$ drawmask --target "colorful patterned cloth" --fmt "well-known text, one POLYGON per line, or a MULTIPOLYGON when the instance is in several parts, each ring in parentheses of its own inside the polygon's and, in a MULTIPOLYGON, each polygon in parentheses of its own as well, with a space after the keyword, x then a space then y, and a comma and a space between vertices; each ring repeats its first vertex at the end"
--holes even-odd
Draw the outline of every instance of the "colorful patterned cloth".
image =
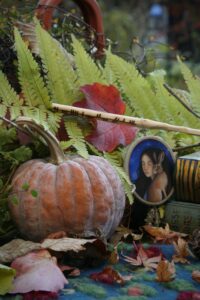
MULTIPOLYGON (((88 277, 93 273, 102 271, 105 265, 103 265, 97 269, 83 270, 81 272, 81 276, 73 279, 69 279, 70 284, 60 293, 59 300, 68 300, 66 299, 75 300, 79 299, 86 300, 96 299, 117 300, 146 300, 144 299, 153 300, 172 300, 177 299, 181 300, 200 299, 200 284, 193 280, 191 276, 193 270, 200 270, 200 261, 193 258, 189 258, 191 264, 176 264, 176 276, 173 281, 166 283, 158 283, 155 279, 156 275, 155 272, 149 271, 145 271, 144 268, 136 268, 125 262, 120 257, 120 261, 112 267, 123 275, 133 275, 133 278, 123 286, 117 284, 111 285, 98 282, 92 280, 88 277), (134 287, 139 288, 142 292, 142 294, 137 296, 129 296, 128 291, 130 287, 134 287), (184 291, 188 293, 180 293, 184 291)), ((174 247, 171 245, 160 245, 158 246, 167 259, 170 261, 174 252, 174 247)))

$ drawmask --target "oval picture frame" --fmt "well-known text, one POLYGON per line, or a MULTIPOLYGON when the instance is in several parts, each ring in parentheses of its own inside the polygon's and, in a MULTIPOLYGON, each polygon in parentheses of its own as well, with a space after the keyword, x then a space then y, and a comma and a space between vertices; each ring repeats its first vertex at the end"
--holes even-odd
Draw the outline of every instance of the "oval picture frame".
POLYGON ((173 181, 173 176, 175 164, 175 157, 173 152, 169 145, 161 138, 156 136, 147 136, 136 140, 129 145, 124 159, 124 168, 128 175, 130 180, 133 185, 133 193, 136 198, 146 205, 155 206, 161 205, 171 198, 174 192, 173 181))

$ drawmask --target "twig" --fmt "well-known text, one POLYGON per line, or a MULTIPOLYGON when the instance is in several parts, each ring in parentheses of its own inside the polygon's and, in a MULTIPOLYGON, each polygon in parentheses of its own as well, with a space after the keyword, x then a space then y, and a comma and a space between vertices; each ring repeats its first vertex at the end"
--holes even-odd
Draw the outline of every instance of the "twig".
POLYGON ((26 130, 23 128, 19 126, 14 122, 4 117, 1 117, 0 115, 0 119, 1 119, 5 122, 11 125, 17 129, 18 130, 24 133, 25 134, 30 136, 30 132, 27 131, 29 130, 26 130))
POLYGON ((200 143, 196 143, 196 144, 186 146, 182 146, 171 149, 174 151, 172 152, 177 152, 177 151, 190 149, 196 147, 200 147, 200 143))
POLYGON ((94 118, 110 122, 119 123, 126 123, 140 128, 159 129, 163 130, 170 131, 180 132, 193 135, 200 136, 200 129, 191 128, 182 126, 171 125, 167 123, 160 122, 148 119, 133 117, 105 112, 88 109, 65 105, 62 104, 52 103, 52 108, 59 111, 63 111, 73 115, 85 116, 87 117, 94 118))
POLYGON ((200 115, 198 114, 194 111, 180 98, 168 84, 164 83, 163 85, 171 95, 173 95, 185 108, 196 117, 200 119, 200 115))

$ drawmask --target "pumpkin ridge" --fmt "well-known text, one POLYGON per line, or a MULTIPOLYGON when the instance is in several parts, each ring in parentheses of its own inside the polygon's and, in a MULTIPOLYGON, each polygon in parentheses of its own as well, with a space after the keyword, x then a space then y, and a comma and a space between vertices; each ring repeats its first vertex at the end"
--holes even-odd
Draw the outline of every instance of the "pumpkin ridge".
POLYGON ((58 183, 56 187, 56 191, 57 197, 61 211, 63 211, 63 217, 65 230, 69 235, 69 228, 71 225, 73 229, 73 218, 68 217, 71 215, 74 217, 74 213, 72 213, 74 199, 73 196, 73 188, 71 182, 71 168, 69 164, 69 161, 67 161, 57 166, 57 181, 58 183), (65 187, 64 189, 61 187, 65 187))
POLYGON ((85 181, 85 176, 88 176, 87 175, 83 167, 77 161, 73 160, 72 160, 68 162, 71 166, 72 172, 72 179, 74 191, 74 198, 76 199, 74 207, 75 211, 74 212, 74 220, 75 224, 74 225, 78 234, 80 234, 82 231, 84 236, 84 230, 86 226, 86 220, 91 218, 89 211, 90 204, 90 200, 88 196, 88 192, 86 192, 85 188, 87 188, 87 185, 85 181))
POLYGON ((109 236, 111 232, 112 234, 113 232, 113 230, 112 230, 115 219, 115 215, 116 214, 112 213, 116 211, 116 204, 115 197, 116 199, 115 195, 116 196, 114 192, 114 190, 112 186, 112 182, 107 174, 107 168, 108 166, 105 167, 105 163, 103 164, 99 163, 98 166, 101 170, 110 184, 109 186, 111 190, 112 196, 113 202, 112 200, 111 211, 109 221, 109 229, 106 230, 109 232, 109 236))
MULTIPOLYGON (((27 202, 27 198, 30 197, 30 180, 32 177, 35 171, 35 164, 30 166, 28 165, 30 164, 26 163, 25 164, 21 178, 18 178, 18 174, 17 173, 17 178, 13 177, 12 186, 13 184, 18 187, 16 190, 14 188, 13 193, 19 195, 20 195, 19 198, 19 208, 17 208, 18 217, 17 215, 15 218, 16 223, 23 227, 25 222, 26 222, 25 206, 25 202, 27 202), (23 190, 23 184, 27 184, 26 183, 28 184, 28 189, 27 191, 23 190), (22 181, 21 183, 20 185, 20 181, 22 181)), ((39 160, 35 163, 43 168, 45 166, 42 161, 39 160)), ((15 205, 17 204, 12 204, 12 198, 10 201, 10 206, 14 207, 14 211, 15 209, 15 205)), ((14 212, 12 209, 12 213, 14 214, 14 212)), ((27 235, 27 232, 25 232, 25 235, 27 235)))
MULTIPOLYGON (((101 227, 103 223, 103 235, 107 235, 109 224, 111 212, 109 204, 109 201, 112 197, 112 190, 107 184, 107 179, 103 172, 96 163, 90 160, 90 159, 86 162, 84 159, 78 158, 75 160, 80 162, 78 163, 82 163, 88 172, 91 183, 92 188, 94 197, 94 209, 93 220, 94 218, 93 230, 101 231, 101 227), (98 192, 97 188, 98 184, 100 188, 101 187, 98 192), (105 186, 107 189, 107 191, 105 191, 105 186), (105 218, 106 217, 106 221, 102 218, 105 218), (101 196, 100 194, 101 191, 101 196), (103 206, 102 204, 103 201, 103 206), (109 218, 108 216, 109 213, 109 218)), ((112 203, 114 200, 113 198, 110 202, 112 203)))
POLYGON ((37 237, 41 239, 46 236, 50 233, 57 231, 57 228, 54 228, 57 223, 54 222, 56 213, 54 202, 54 196, 52 193, 54 179, 52 173, 53 175, 53 172, 56 168, 56 166, 50 163, 47 163, 44 168, 43 171, 39 177, 38 196, 39 203, 38 220, 39 220, 38 225, 38 233, 37 237), (54 226, 51 225, 53 224, 54 226))
MULTIPOLYGON (((63 231, 65 231, 65 225, 64 227, 65 222, 64 221, 64 217, 62 209, 60 206, 59 198, 57 192, 58 176, 58 168, 57 166, 55 173, 54 189, 55 204, 60 214, 60 218, 59 220, 61 221, 63 229, 63 231)), ((60 230, 61 232, 62 228, 59 228, 59 232, 60 230)))
MULTIPOLYGON (((88 217, 85 225, 84 226, 84 234, 85 236, 89 236, 94 235, 93 224, 94 217, 95 205, 94 197, 91 183, 90 176, 84 163, 81 163, 85 160, 80 157, 74 159, 74 162, 78 164, 84 174, 85 174, 84 177, 86 176, 87 180, 87 183, 86 188, 88 188, 88 194, 90 194, 88 198, 89 199, 88 203, 89 203, 88 207, 88 211, 89 217, 88 217)), ((88 165, 88 160, 87 163, 88 165)), ((84 182, 85 184, 85 179, 84 182)))
POLYGON ((113 219, 112 217, 113 222, 110 234, 111 235, 119 222, 119 218, 121 220, 123 216, 123 213, 125 205, 125 196, 122 183, 116 171, 113 167, 112 165, 111 165, 101 157, 92 156, 91 159, 96 161, 97 159, 98 163, 98 166, 102 168, 106 175, 109 182, 112 187, 112 188, 114 195, 115 200, 114 203, 114 208, 115 212, 113 215, 113 219))
POLYGON ((40 231, 39 232, 40 228, 39 229, 37 225, 41 223, 37 221, 41 218, 40 217, 41 207, 39 199, 40 199, 40 192, 38 184, 40 184, 40 174, 43 174, 45 167, 46 169, 46 164, 42 164, 40 169, 34 169, 34 172, 31 172, 31 175, 29 180, 28 183, 30 186, 28 191, 24 194, 24 198, 23 202, 27 204, 24 208, 24 216, 25 220, 28 220, 26 227, 24 229, 24 235, 28 237, 29 233, 33 233, 33 236, 37 236, 40 231), (31 190, 36 190, 38 194, 37 193, 37 197, 33 197, 31 194, 31 190), (35 203, 35 209, 32 209, 34 208, 29 206, 31 202, 35 203), (35 179, 35 183, 34 180, 32 183, 32 179, 35 179), (30 214, 31 218, 29 216, 30 214), (29 201, 27 200, 30 199, 29 201))

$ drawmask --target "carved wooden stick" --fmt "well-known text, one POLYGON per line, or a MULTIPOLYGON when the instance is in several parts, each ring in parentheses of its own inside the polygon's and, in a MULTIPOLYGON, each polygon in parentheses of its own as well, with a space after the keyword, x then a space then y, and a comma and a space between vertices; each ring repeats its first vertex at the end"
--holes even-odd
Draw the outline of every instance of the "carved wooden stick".
POLYGON ((85 116, 87 117, 94 118, 110 122, 119 123, 127 123, 131 125, 133 125, 140 128, 159 129, 163 130, 170 131, 180 132, 192 135, 200 136, 200 129, 191 128, 182 126, 171 125, 167 123, 160 122, 148 119, 133 117, 105 112, 88 109, 65 105, 54 103, 52 103, 52 108, 56 110, 63 111, 73 115, 85 116))

